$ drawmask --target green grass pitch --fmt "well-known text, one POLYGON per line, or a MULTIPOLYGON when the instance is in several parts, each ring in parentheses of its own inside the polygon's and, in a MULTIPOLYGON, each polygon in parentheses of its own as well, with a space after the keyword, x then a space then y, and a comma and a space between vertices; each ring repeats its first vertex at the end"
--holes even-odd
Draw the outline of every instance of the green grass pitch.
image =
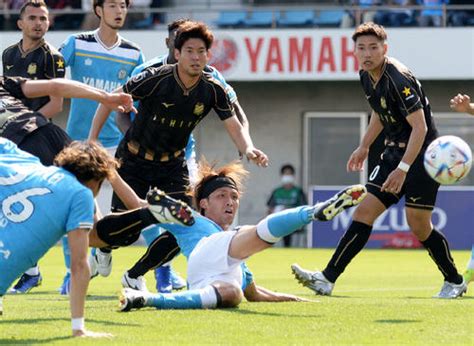
MULTIPOLYGON (((242 303, 239 308, 226 310, 164 311, 149 308, 128 313, 117 313, 121 274, 145 251, 141 246, 114 251, 114 270, 110 278, 96 278, 91 282, 86 307, 86 325, 90 330, 109 332, 114 335, 114 339, 70 339, 70 322, 67 298, 60 296, 56 291, 64 273, 61 248, 55 246, 40 263, 44 279, 42 285, 26 295, 4 297, 4 315, 0 317, 0 344, 105 344, 109 345, 162 344, 216 344, 251 345, 257 344, 330 345, 342 344, 445 345, 474 345, 474 284, 470 286, 471 291, 461 299, 445 301, 430 298, 442 287, 442 277, 425 251, 397 250, 364 250, 353 262, 339 280, 331 297, 317 297, 293 279, 289 267, 294 261, 307 268, 322 267, 332 254, 332 250, 291 249, 270 249, 251 258, 248 263, 255 276, 256 283, 270 289, 299 295, 315 301, 308 303, 242 303)), ((469 258, 469 251, 454 251, 453 255, 459 269, 463 270, 469 258)), ((175 269, 185 274, 185 260, 181 255, 175 263, 175 269)), ((154 288, 154 279, 147 275, 149 289, 154 288)))

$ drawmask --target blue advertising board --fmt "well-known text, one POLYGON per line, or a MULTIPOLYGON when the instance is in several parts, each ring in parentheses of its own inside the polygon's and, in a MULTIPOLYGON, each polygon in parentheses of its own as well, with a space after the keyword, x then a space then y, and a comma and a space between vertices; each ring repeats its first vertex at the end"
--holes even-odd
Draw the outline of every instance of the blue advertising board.
MULTIPOLYGON (((437 200, 432 219, 435 228, 445 234, 452 249, 470 249, 474 241, 474 187, 442 187, 438 193, 437 200)), ((416 248, 422 246, 409 230, 404 210, 405 199, 402 199, 398 204, 391 207, 378 218, 374 224, 372 233, 366 248, 416 248)), ((321 248, 335 248, 339 240, 351 223, 355 207, 344 211, 331 221, 327 222, 313 222, 309 228, 308 247, 321 248)), ((324 201, 344 187, 326 186, 315 186, 310 189, 309 199, 313 204, 317 201, 324 201)))

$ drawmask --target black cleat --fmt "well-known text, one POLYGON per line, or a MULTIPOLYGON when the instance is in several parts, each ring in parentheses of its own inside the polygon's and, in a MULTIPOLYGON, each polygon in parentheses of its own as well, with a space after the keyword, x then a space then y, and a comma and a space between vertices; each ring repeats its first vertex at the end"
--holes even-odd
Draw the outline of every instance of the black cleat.
POLYGON ((366 197, 367 193, 365 186, 359 184, 347 187, 339 192, 334 196, 330 199, 324 202, 315 205, 315 210, 313 218, 320 221, 328 221, 333 219, 337 215, 344 210, 351 207, 359 204, 366 197))
POLYGON ((124 288, 121 293, 119 300, 119 307, 120 311, 124 312, 128 312, 132 309, 139 309, 144 307, 146 299, 145 298, 145 293, 141 291, 136 290, 129 288, 124 288))

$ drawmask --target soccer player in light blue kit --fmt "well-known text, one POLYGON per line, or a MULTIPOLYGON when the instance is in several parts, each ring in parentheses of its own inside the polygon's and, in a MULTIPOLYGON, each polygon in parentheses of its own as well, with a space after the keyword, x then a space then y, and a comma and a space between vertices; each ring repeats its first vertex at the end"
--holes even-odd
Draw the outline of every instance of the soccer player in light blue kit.
MULTIPOLYGON (((168 49, 168 53, 154 58, 136 67, 132 73, 132 77, 140 73, 146 68, 157 67, 168 64, 173 64, 177 62, 174 56, 174 43, 177 31, 181 25, 190 21, 189 19, 177 19, 168 25, 168 36, 165 42, 168 49)), ((160 266, 155 269, 156 287, 157 291, 163 293, 169 293, 172 289, 177 290, 186 287, 186 282, 171 269, 171 261, 160 266)), ((225 88, 227 95, 235 110, 237 116, 247 134, 249 133, 249 123, 245 113, 239 103, 235 91, 226 81, 220 72, 208 64, 203 71, 211 73, 214 78, 220 81, 225 88)), ((197 180, 197 168, 194 136, 191 133, 185 152, 189 176, 189 181, 192 186, 197 180)), ((152 226, 142 233, 148 246, 160 235, 160 227, 152 226)), ((122 278, 123 287, 128 287, 127 283, 134 282, 134 287, 138 286, 145 288, 145 282, 139 280, 127 271, 122 278)), ((130 126, 130 118, 127 114, 117 113, 117 122, 121 130, 124 134, 130 126)), ((140 266, 141 262, 137 262, 135 266, 140 266)))
MULTIPOLYGON (((289 209, 271 215, 262 220, 255 226, 243 226, 234 230, 229 229, 238 210, 242 188, 242 179, 247 173, 241 163, 232 163, 217 170, 202 161, 199 166, 201 177, 193 191, 194 202, 200 214, 194 213, 195 223, 191 226, 163 223, 159 226, 165 228, 175 236, 183 254, 188 258, 188 280, 189 290, 181 293, 157 294, 125 288, 120 299, 121 311, 127 311, 148 306, 163 309, 191 309, 233 307, 239 305, 244 295, 248 301, 298 301, 303 299, 291 295, 274 292, 256 285, 250 272, 244 262, 250 256, 272 246, 282 238, 314 220, 327 221, 343 210, 359 203, 366 196, 366 188, 361 185, 354 185, 343 190, 328 201, 311 206, 305 206, 289 209)), ((149 204, 158 203, 163 198, 163 194, 154 190, 147 197, 149 204)))
MULTIPOLYGON (((100 20, 99 28, 93 31, 70 35, 60 47, 60 51, 64 57, 66 65, 70 70, 71 78, 84 83, 106 91, 112 91, 124 84, 128 79, 133 69, 145 60, 139 47, 134 43, 121 37, 118 33, 125 21, 130 0, 93 0, 93 8, 94 12, 100 20)), ((72 101, 66 130, 73 140, 87 140, 94 114, 98 105, 95 101, 74 99, 72 101)), ((100 142, 109 152, 113 156, 121 138, 121 134, 115 123, 115 113, 108 120, 99 138, 100 142)), ((100 210, 104 215, 110 212, 112 189, 109 183, 105 182, 97 198, 100 210)), ((67 269, 69 264, 67 242, 63 240, 65 260, 67 269)), ((61 294, 67 294, 67 282, 68 274, 66 274, 61 290, 61 294)), ((109 256, 97 250, 97 256, 109 256)))

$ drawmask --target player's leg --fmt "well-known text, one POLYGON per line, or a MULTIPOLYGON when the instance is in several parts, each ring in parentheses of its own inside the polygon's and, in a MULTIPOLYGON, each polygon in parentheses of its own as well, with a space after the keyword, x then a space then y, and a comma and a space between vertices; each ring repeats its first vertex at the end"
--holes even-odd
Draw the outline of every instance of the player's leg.
POLYGON ((366 195, 366 188, 362 185, 356 185, 345 188, 332 198, 324 202, 316 204, 315 206, 303 206, 284 210, 270 215, 263 219, 255 226, 247 226, 242 228, 233 239, 229 249, 229 256, 238 259, 244 259, 271 246, 277 242, 283 237, 292 233, 300 229, 314 220, 326 221, 331 219, 343 210, 358 204, 362 201, 366 195))
POLYGON ((63 236, 61 240, 62 244, 63 254, 66 270, 66 273, 63 279, 62 285, 59 289, 60 294, 63 295, 68 295, 70 290, 70 281, 71 255, 69 247, 68 240, 67 236, 63 236))
POLYGON ((466 271, 465 271, 463 275, 464 279, 467 284, 473 281, 474 281, 474 245, 472 245, 471 257, 467 265, 466 271))

